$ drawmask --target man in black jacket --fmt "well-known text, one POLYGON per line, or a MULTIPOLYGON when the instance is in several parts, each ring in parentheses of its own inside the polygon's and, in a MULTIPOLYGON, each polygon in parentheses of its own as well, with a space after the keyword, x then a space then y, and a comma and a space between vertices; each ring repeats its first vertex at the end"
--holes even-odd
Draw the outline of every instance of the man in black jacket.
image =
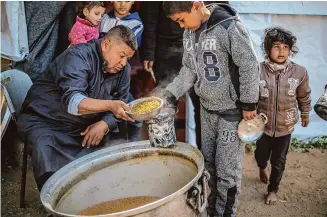
POLYGON ((55 59, 39 79, 33 85, 29 91, 23 104, 21 114, 18 121, 18 130, 24 138, 26 144, 32 147, 32 160, 34 176, 40 191, 47 179, 55 172, 65 165, 74 160, 100 148, 103 143, 105 135, 111 145, 116 140, 122 141, 125 137, 121 120, 134 121, 124 112, 129 108, 127 104, 130 81, 130 73, 131 69, 127 61, 133 56, 137 47, 135 34, 129 28, 122 26, 117 26, 110 30, 103 39, 95 40, 88 43, 76 45, 69 48, 55 59))
POLYGON ((142 2, 141 9, 141 16, 144 23, 144 29, 142 41, 141 56, 145 70, 149 71, 153 70, 157 81, 157 85, 161 85, 163 82, 169 84, 178 73, 181 67, 183 48, 183 34, 184 30, 175 22, 166 17, 162 10, 162 2, 142 2))

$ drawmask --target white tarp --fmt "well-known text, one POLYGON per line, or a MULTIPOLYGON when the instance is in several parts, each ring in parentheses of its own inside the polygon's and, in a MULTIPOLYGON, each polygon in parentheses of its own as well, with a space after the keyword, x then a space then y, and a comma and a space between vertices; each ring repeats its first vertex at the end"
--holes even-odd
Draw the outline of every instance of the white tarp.
POLYGON ((234 1, 229 3, 240 13, 246 13, 277 14, 286 14, 307 15, 327 15, 327 2, 319 1, 321 2, 301 1, 259 1, 242 1, 234 2, 234 1))
POLYGON ((25 56, 29 53, 28 43, 27 28, 25 15, 24 2, 22 1, 17 1, 7 2, 1 1, 1 57, 5 58, 10 60, 19 61, 23 60, 25 56))
MULTIPOLYGON (((270 13, 268 14, 253 14, 241 13, 240 15, 252 38, 259 60, 263 61, 263 55, 261 48, 262 39, 265 28, 273 26, 281 26, 293 32, 298 38, 297 46, 299 47, 299 53, 291 60, 305 67, 308 71, 310 78, 310 84, 312 91, 312 106, 314 105, 323 92, 324 88, 327 83, 327 41, 325 37, 327 34, 327 16, 317 15, 279 15, 270 13)), ((316 136, 327 135, 327 122, 318 117, 313 110, 310 114, 311 122, 307 128, 300 127, 300 123, 297 124, 293 135, 301 139, 305 139, 316 136)), ((257 10, 263 11, 262 5, 273 4, 278 5, 281 10, 285 6, 289 5, 287 3, 273 2, 231 2, 229 3, 239 11, 247 11, 247 7, 243 8, 240 8, 242 4, 249 5, 257 10), (283 7, 279 5, 283 4, 283 7)), ((310 11, 317 2, 312 2, 313 5, 310 6, 309 2, 303 2, 310 11)), ((327 2, 321 2, 320 6, 326 8, 327 2)), ((276 11, 271 6, 272 12, 276 11)), ((307 11, 306 13, 313 12, 307 11)))

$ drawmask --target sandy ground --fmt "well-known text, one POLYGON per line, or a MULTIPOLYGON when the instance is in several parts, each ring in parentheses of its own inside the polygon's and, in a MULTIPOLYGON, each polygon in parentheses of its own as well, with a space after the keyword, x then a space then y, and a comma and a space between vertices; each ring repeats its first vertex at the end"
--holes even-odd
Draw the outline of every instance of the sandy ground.
MULTIPOLYGON (((238 217, 293 217, 327 217, 327 154, 319 150, 314 150, 310 153, 298 153, 292 152, 288 155, 286 171, 283 178, 279 194, 281 201, 275 206, 269 206, 264 204, 264 196, 267 186, 259 181, 253 153, 246 154, 243 166, 244 167, 243 174, 242 191, 238 211, 238 217)), ((28 174, 26 199, 27 209, 19 209, 20 171, 20 167, 13 167, 4 159, 2 159, 1 184, 1 216, 6 217, 45 217, 46 213, 43 209, 39 199, 39 195, 32 174, 31 168, 29 168, 28 174)))

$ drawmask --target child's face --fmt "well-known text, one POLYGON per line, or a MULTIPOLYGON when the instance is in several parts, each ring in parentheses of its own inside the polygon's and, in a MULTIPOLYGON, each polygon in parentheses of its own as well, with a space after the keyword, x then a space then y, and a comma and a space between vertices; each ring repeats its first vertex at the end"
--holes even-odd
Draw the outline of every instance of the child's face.
POLYGON ((114 1, 113 3, 113 7, 116 13, 122 17, 123 17, 129 14, 129 12, 134 2, 135 1, 114 1))
POLYGON ((86 20, 88 20, 91 24, 95 26, 99 25, 100 22, 105 12, 105 8, 100 6, 96 6, 90 9, 84 8, 83 12, 86 20))
POLYGON ((200 10, 201 5, 196 3, 200 3, 199 2, 195 2, 193 5, 193 6, 190 13, 187 12, 177 13, 170 16, 169 15, 170 19, 171 19, 179 24, 181 28, 185 28, 191 30, 191 31, 195 31, 201 27, 203 17, 200 10))
POLYGON ((277 63, 281 63, 285 62, 288 58, 290 53, 290 49, 288 45, 283 43, 279 41, 275 42, 274 42, 270 52, 269 56, 272 61, 277 63))

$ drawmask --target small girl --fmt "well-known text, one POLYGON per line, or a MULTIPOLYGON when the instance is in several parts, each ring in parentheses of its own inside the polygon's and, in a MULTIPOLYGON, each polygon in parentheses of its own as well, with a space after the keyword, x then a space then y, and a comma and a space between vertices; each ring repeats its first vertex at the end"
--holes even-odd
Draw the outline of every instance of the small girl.
POLYGON ((298 49, 295 44, 297 39, 291 32, 279 27, 265 29, 265 36, 262 44, 262 48, 265 54, 265 60, 260 65, 260 95, 258 107, 258 113, 263 113, 267 115, 268 119, 263 136, 256 143, 255 157, 259 168, 259 172, 260 180, 267 184, 269 179, 268 192, 265 199, 265 204, 274 205, 277 200, 277 192, 285 167, 287 154, 291 139, 291 134, 294 130, 294 125, 299 121, 299 110, 303 128, 309 125, 309 113, 311 110, 311 100, 310 96, 311 90, 309 86, 309 79, 307 71, 304 67, 289 60, 289 57, 298 53, 298 49), (268 179, 267 163, 270 158, 271 170, 270 176, 268 179))
POLYGON ((93 1, 89 2, 81 2, 79 8, 78 15, 76 19, 76 23, 73 26, 69 34, 69 40, 71 45, 74 45, 82 43, 86 43, 90 40, 99 38, 99 28, 98 28, 101 20, 105 12, 105 6, 104 2, 100 1, 93 1))

